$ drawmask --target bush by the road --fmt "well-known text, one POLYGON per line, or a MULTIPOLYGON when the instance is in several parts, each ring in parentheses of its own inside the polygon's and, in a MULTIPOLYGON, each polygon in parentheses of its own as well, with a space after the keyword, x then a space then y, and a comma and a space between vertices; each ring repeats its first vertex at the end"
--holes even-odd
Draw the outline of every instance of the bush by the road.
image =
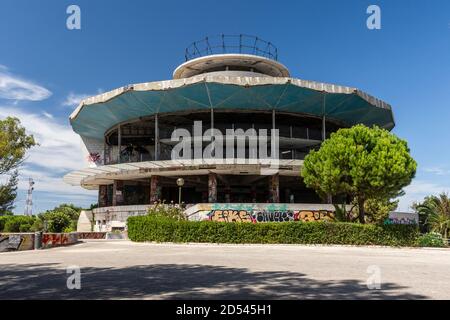
POLYGON ((47 231, 49 232, 58 233, 65 232, 66 229, 70 227, 72 221, 70 217, 67 213, 58 211, 52 211, 45 214, 44 217, 48 224, 47 227, 47 231))
POLYGON ((33 226, 34 221, 36 218, 31 216, 17 215, 13 215, 11 216, 1 216, 0 219, 0 231, 5 232, 29 232, 31 227, 32 224, 33 226))
POLYGON ((71 219, 71 218, 67 213, 58 211, 50 211, 46 213, 38 216, 12 215, 0 216, 0 232, 6 232, 10 233, 17 232, 31 232, 42 231, 44 227, 44 221, 47 221, 47 231, 56 233, 63 232, 71 232, 76 229, 76 221, 71 219))
POLYGON ((233 223, 206 221, 180 221, 148 215, 142 216, 129 217, 127 221, 129 238, 134 241, 176 242, 243 243, 300 244, 329 244, 364 245, 417 246, 418 230, 417 226, 405 225, 383 225, 330 222, 284 222, 262 223, 233 223))
POLYGON ((417 242, 418 246, 425 247, 446 247, 445 242, 441 234, 439 233, 434 232, 430 232, 422 235, 418 238, 417 242))

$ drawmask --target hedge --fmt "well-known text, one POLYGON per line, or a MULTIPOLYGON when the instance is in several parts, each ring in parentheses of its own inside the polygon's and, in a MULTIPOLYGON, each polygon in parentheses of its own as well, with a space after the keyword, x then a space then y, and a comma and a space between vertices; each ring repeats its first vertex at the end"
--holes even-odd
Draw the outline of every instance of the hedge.
POLYGON ((260 223, 233 223, 206 221, 179 221, 162 218, 155 218, 150 216, 129 217, 127 221, 129 238, 133 241, 177 242, 218 243, 246 243, 285 244, 332 244, 357 245, 415 246, 419 234, 417 226, 409 225, 383 225, 330 222, 282 222, 260 223))
POLYGON ((10 216, 0 216, 0 232, 29 232, 36 218, 35 217, 20 215, 12 215, 10 216))

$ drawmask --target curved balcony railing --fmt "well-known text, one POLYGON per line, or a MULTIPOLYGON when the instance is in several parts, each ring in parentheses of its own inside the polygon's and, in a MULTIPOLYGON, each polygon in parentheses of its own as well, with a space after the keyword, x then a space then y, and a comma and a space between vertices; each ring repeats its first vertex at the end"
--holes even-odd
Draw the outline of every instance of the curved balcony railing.
POLYGON ((237 53, 257 55, 260 56, 277 61, 278 59, 278 50, 272 43, 264 40, 256 36, 242 34, 236 35, 228 35, 220 34, 222 35, 210 36, 192 43, 185 49, 185 60, 188 61, 199 57, 216 54, 237 53))

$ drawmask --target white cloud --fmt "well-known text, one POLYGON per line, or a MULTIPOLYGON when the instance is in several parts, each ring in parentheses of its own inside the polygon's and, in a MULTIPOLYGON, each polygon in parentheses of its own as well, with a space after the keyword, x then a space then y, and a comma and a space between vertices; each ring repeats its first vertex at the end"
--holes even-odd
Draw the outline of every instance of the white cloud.
POLYGON ((42 114, 47 117, 47 118, 52 119, 54 118, 52 114, 49 113, 44 111, 42 114))
POLYGON ((0 118, 4 118, 8 116, 13 115, 18 118, 26 129, 28 133, 33 134, 39 146, 34 147, 29 151, 25 164, 28 164, 44 168, 55 174, 79 169, 84 165, 79 136, 73 132, 69 124, 61 124, 54 118, 35 113, 26 112, 20 108, 14 107, 0 106, 0 118))
MULTIPOLYGON (((62 177, 69 171, 80 169, 84 166, 83 156, 79 136, 73 132, 68 123, 61 123, 49 112, 43 111, 36 113, 27 112, 19 107, 19 101, 27 100, 32 101, 38 101, 46 99, 52 94, 49 90, 31 81, 19 77, 9 72, 6 66, 0 64, 0 99, 14 100, 4 106, 0 105, 0 119, 9 116, 14 116, 19 118, 29 134, 33 134, 39 145, 31 149, 27 154, 26 160, 19 172, 19 190, 28 190, 28 177, 34 178, 36 191, 50 192, 55 197, 61 197, 75 201, 86 201, 95 197, 96 192, 86 190, 80 187, 71 186, 63 182, 62 177)), ((67 103, 76 103, 88 95, 69 95, 67 103)))
MULTIPOLYGON (((68 107, 75 107, 79 105, 81 101, 85 99, 93 96, 96 95, 96 94, 79 94, 71 92, 68 95, 62 103, 63 106, 68 107)), ((98 94, 104 93, 102 89, 98 89, 97 91, 97 95, 98 94)))
POLYGON ((83 189, 84 188, 71 186, 63 182, 62 178, 68 171, 81 169, 84 165, 79 136, 73 132, 70 126, 59 123, 51 114, 41 114, 26 112, 20 108, 14 107, 0 106, 0 118, 12 115, 19 118, 22 124, 26 129, 28 134, 33 134, 36 140, 40 145, 29 150, 27 158, 19 172, 19 190, 28 190, 28 178, 33 178, 35 182, 35 191, 51 192, 55 195, 66 195, 66 198, 76 202, 80 197, 93 196, 96 192, 83 189))
POLYGON ((51 92, 45 88, 28 80, 20 78, 19 76, 10 73, 6 67, 0 64, 0 98, 4 99, 19 100, 24 100, 37 101, 44 100, 51 96, 51 92))
POLYGON ((63 106, 70 107, 74 107, 78 106, 81 101, 91 96, 87 94, 80 94, 70 93, 62 103, 63 106))
POLYGON ((450 186, 448 186, 422 180, 413 180, 413 182, 408 186, 404 188, 405 195, 399 198, 400 200, 398 210, 401 211, 412 211, 411 206, 414 202, 422 201, 426 196, 433 195, 437 195, 443 192, 450 192, 450 186))
POLYGON ((425 168, 424 171, 430 173, 441 176, 450 175, 450 171, 449 169, 445 169, 441 167, 432 167, 428 168, 425 168))

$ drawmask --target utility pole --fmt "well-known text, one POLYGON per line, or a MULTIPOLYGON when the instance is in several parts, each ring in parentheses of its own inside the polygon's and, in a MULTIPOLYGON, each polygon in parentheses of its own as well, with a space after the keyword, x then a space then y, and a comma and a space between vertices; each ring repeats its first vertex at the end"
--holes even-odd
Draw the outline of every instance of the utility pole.
POLYGON ((32 193, 34 189, 34 182, 32 178, 29 178, 29 187, 27 192, 27 196, 25 210, 24 214, 30 216, 32 215, 32 203, 33 205, 32 198, 32 193))

